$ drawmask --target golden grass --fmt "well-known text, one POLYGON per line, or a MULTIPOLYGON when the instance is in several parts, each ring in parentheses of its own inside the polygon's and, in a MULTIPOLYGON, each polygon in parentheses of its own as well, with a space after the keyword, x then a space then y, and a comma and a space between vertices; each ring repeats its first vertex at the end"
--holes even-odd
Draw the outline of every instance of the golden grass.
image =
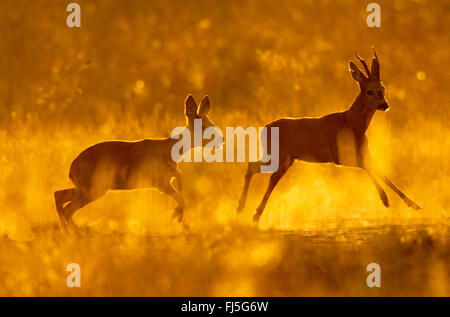
POLYGON ((449 251, 447 226, 404 226, 398 225, 376 226, 347 230, 336 229, 303 231, 269 230, 260 231, 249 226, 237 225, 226 227, 216 225, 206 230, 185 230, 180 234, 167 235, 151 234, 146 235, 90 232, 80 236, 66 236, 58 230, 56 225, 34 228, 37 233, 35 239, 25 242, 12 241, 6 238, 1 239, 1 291, 3 296, 239 296, 449 296, 448 265, 449 251), (79 263, 81 267, 81 288, 68 288, 65 284, 67 263, 79 263), (365 281, 368 274, 366 267, 371 261, 381 265, 381 288, 368 288, 365 281))

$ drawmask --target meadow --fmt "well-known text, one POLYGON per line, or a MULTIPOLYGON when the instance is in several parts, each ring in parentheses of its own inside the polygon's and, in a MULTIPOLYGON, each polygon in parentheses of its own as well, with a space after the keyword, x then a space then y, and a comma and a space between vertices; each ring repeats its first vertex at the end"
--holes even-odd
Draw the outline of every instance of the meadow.
POLYGON ((443 0, 408 0, 378 1, 382 9, 382 28, 367 28, 365 2, 354 0, 291 0, 197 1, 155 0, 149 1, 81 0, 82 28, 66 27, 66 1, 0 1, 0 222, 0 296, 450 296, 450 246, 450 163, 449 58, 450 4, 443 0), (424 207, 420 211, 409 209, 390 189, 386 190, 392 207, 384 208, 369 177, 359 169, 296 162, 275 189, 258 226, 253 226, 252 215, 267 187, 268 175, 255 175, 243 214, 235 213, 246 170, 246 163, 181 163, 187 209, 183 225, 170 219, 175 202, 154 190, 115 191, 83 208, 73 217, 85 234, 65 234, 60 228, 52 192, 72 186, 68 176, 70 163, 85 147, 104 140, 136 140, 149 137, 168 137, 173 128, 184 125, 183 102, 189 92, 199 101, 207 93, 212 103, 210 118, 219 126, 261 126, 279 117, 318 116, 347 109, 360 91, 348 72, 348 60, 355 60, 354 50, 368 60, 375 46, 381 63, 381 78, 386 88, 390 111, 376 114, 367 132, 370 150, 380 166, 407 195, 424 207), (66 265, 73 262, 81 264, 82 288, 66 287, 66 265), (381 288, 366 287, 366 265, 373 262, 381 264, 381 288))

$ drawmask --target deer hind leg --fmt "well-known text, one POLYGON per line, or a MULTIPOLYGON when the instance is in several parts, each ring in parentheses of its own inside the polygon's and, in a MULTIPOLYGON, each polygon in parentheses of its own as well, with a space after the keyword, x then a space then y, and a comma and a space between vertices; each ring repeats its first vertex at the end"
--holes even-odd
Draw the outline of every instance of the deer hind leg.
POLYGON ((91 195, 81 190, 77 190, 75 195, 71 201, 62 209, 62 214, 65 219, 68 226, 74 230, 78 230, 78 228, 73 220, 73 216, 75 212, 91 202, 97 199, 102 196, 103 196, 104 192, 100 194, 95 195, 91 195))
POLYGON ((73 199, 76 194, 77 190, 76 188, 72 188, 70 189, 60 190, 54 192, 54 196, 56 207, 61 224, 64 229, 67 230, 67 223, 63 213, 64 204, 68 202, 73 199))
POLYGON ((242 211, 245 206, 245 204, 251 180, 254 174, 259 173, 260 171, 261 161, 256 161, 258 162, 249 162, 248 165, 247 171, 245 177, 245 181, 244 188, 238 203, 237 212, 239 213, 242 211))
POLYGON ((256 224, 258 222, 264 210, 268 200, 273 190, 279 181, 285 174, 286 172, 292 164, 293 163, 293 159, 288 159, 281 161, 282 162, 284 161, 284 164, 281 164, 278 170, 271 175, 269 182, 268 187, 260 204, 256 210, 256 212, 254 215, 253 220, 256 224))

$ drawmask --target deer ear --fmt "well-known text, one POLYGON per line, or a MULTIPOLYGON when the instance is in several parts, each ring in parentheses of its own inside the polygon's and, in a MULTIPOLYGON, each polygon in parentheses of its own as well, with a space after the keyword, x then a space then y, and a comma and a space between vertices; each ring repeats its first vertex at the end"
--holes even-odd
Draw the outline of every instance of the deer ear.
POLYGON ((378 59, 374 58, 373 58, 371 66, 371 77, 372 77, 378 80, 380 79, 380 67, 378 59))
POLYGON ((349 68, 351 72, 351 74, 354 80, 361 84, 366 80, 368 79, 354 63, 355 62, 351 61, 349 63, 349 68))
POLYGON ((186 117, 190 118, 194 118, 196 116, 197 110, 197 105, 192 95, 189 94, 186 99, 185 102, 185 113, 186 117))
POLYGON ((202 100, 200 105, 198 109, 198 115, 203 116, 207 116, 208 112, 209 113, 211 105, 210 106, 210 101, 208 95, 206 95, 202 100))

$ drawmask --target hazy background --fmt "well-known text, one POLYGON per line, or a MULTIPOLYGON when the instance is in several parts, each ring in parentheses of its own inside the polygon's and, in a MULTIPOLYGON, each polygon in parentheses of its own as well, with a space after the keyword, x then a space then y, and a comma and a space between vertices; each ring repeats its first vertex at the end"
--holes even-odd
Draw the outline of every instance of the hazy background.
POLYGON ((377 1, 381 6, 382 28, 367 28, 367 1, 330 1, 167 1, 78 1, 82 11, 82 28, 66 27, 66 1, 0 1, 0 234, 0 295, 201 295, 257 295, 261 296, 336 295, 449 295, 449 230, 450 182, 449 64, 450 1, 403 0, 377 1), (70 162, 87 146, 105 140, 170 136, 171 129, 184 124, 183 101, 189 92, 199 101, 207 93, 213 104, 210 117, 218 126, 260 126, 281 116, 319 116, 348 108, 359 91, 348 71, 348 61, 354 58, 354 49, 370 62, 372 44, 376 48, 391 110, 376 114, 368 131, 370 150, 380 166, 404 192, 424 208, 418 212, 407 208, 391 190, 386 189, 392 208, 384 208, 371 181, 361 170, 296 162, 274 191, 257 229, 251 225, 251 217, 267 186, 268 175, 254 176, 245 212, 237 216, 234 211, 243 185, 246 163, 182 163, 186 204, 184 227, 171 221, 172 199, 153 191, 112 192, 76 213, 75 222, 97 233, 86 237, 66 237, 60 233, 52 192, 72 186, 68 177, 70 162), (80 291, 65 287, 65 266, 71 262, 80 263, 85 278, 80 291), (365 287, 365 266, 371 262, 381 263, 384 287, 376 290, 365 287))

